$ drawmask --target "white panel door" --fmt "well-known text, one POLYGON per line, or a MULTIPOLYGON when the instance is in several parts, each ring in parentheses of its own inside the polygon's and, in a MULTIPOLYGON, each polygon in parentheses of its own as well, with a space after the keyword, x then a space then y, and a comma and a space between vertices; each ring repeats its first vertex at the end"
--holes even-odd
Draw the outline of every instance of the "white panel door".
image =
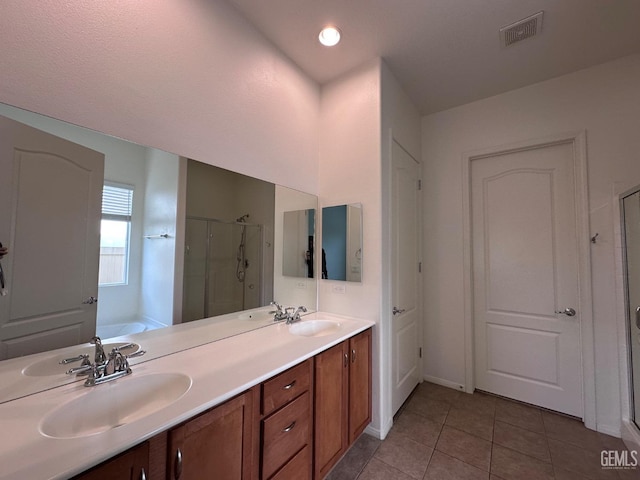
POLYGON ((9 254, 2 261, 5 272, 7 295, 0 297, 0 359, 8 358, 88 341, 95 333, 96 305, 83 303, 91 297, 97 297, 100 224, 104 165, 104 155, 89 149, 0 116, 0 241, 9 246, 9 254))
POLYGON ((392 239, 391 243, 392 261, 392 302, 395 314, 392 311, 392 407, 395 414, 419 382, 421 374, 419 351, 420 330, 419 325, 420 317, 418 264, 419 260, 419 249, 418 234, 420 225, 418 208, 419 202, 418 182, 419 178, 419 167, 416 161, 399 145, 394 140, 392 152, 392 204, 391 208, 392 222, 392 239))
POLYGON ((583 416, 579 300, 575 197, 572 143, 563 143, 478 159, 471 161, 471 184, 473 259, 475 361, 476 388, 579 417, 583 416))

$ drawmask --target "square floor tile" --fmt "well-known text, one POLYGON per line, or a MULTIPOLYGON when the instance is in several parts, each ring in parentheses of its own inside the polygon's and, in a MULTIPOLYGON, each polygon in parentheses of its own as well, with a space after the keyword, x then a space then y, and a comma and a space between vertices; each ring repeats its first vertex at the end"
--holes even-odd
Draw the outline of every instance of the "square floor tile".
POLYGON ((413 478, 375 458, 372 458, 358 478, 358 480, 413 480, 413 478))
POLYGON ((444 425, 436 446, 437 450, 483 470, 489 472, 491 453, 491 442, 446 425, 444 425))
POLYGON ((512 401, 501 399, 497 399, 496 404, 495 419, 525 429, 544 434, 545 430, 541 410, 537 408, 512 401))
POLYGON ((489 473, 471 465, 438 451, 435 451, 423 480, 489 480, 489 473))
POLYGON ((391 432, 404 435, 415 441, 430 447, 435 446, 442 427, 440 423, 434 421, 419 415, 406 411, 404 411, 399 417, 393 427, 391 432))
POLYGON ((450 403, 449 403, 426 396, 420 395, 413 395, 406 403, 404 410, 405 411, 417 414, 442 424, 445 420, 450 408, 450 403))
POLYGON ((418 480, 422 480, 433 451, 432 448, 417 442, 404 435, 397 433, 391 432, 375 453, 375 458, 397 469, 418 480))
POLYGON ((495 425, 493 442, 497 444, 549 463, 551 462, 548 444, 546 436, 502 422, 496 420, 495 425))
POLYGON ((559 470, 564 470, 582 475, 590 479, 596 480, 603 479, 619 479, 618 473, 614 470, 603 469, 601 463, 601 455, 599 451, 597 452, 559 441, 549 438, 548 440, 553 466, 559 470))
POLYGON ((446 417, 445 424, 479 437, 491 441, 493 437, 494 427, 494 419, 493 415, 485 412, 452 406, 446 417))
POLYGON ((491 461, 491 473, 496 475, 505 480, 554 480, 554 474, 552 465, 507 448, 494 444, 493 447, 491 461))

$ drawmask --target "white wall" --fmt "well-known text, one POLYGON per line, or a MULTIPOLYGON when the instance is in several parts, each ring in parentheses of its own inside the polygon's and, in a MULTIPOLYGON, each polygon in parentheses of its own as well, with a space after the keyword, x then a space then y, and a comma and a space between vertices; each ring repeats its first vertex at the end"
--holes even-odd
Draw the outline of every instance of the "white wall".
POLYGON ((595 351, 597 429, 614 435, 620 431, 621 405, 619 374, 619 348, 617 332, 624 324, 617 314, 619 300, 615 275, 615 225, 619 220, 614 213, 615 193, 640 183, 640 137, 638 127, 640 115, 640 56, 636 55, 425 117, 422 123, 422 139, 424 174, 424 294, 426 309, 424 344, 425 348, 425 373, 428 378, 450 384, 465 384, 463 265, 462 154, 466 152, 567 132, 585 130, 587 134, 590 224, 592 234, 599 233, 598 241, 591 250, 595 351))
MULTIPOLYGON (((391 405, 389 386, 390 350, 390 304, 389 253, 390 219, 388 210, 391 149, 391 134, 418 159, 420 158, 420 115, 387 67, 381 59, 375 59, 322 87, 320 135, 319 201, 321 207, 344 204, 362 203, 363 220, 362 283, 321 280, 318 290, 319 309, 376 321, 373 340, 373 420, 369 432, 385 437, 392 424, 391 405), (345 294, 333 292, 334 286, 345 286, 345 294)), ((321 214, 317 220, 319 238, 321 238, 321 214)))
POLYGON ((176 262, 176 255, 183 255, 182 249, 177 250, 178 238, 184 232, 177 230, 178 212, 178 200, 180 180, 179 175, 179 159, 174 155, 154 149, 147 149, 146 168, 145 172, 146 184, 144 203, 144 219, 142 236, 167 234, 169 238, 153 239, 143 239, 142 258, 142 274, 140 304, 140 314, 144 319, 153 321, 161 325, 173 325, 174 304, 174 285, 176 262))
POLYGON ((392 312, 391 251, 391 168, 392 144, 394 139, 416 160, 421 161, 421 123, 419 111, 406 94, 397 80, 384 62, 382 62, 381 77, 381 181, 380 189, 381 197, 381 248, 382 252, 381 273, 381 328, 379 334, 381 349, 379 372, 381 384, 385 386, 380 406, 383 417, 383 427, 389 427, 392 421, 391 412, 392 408, 391 389, 392 376, 391 371, 391 344, 393 340, 391 330, 392 312))
MULTIPOLYGON (((380 209, 381 205, 380 184, 381 167, 380 158, 380 77, 381 61, 377 59, 322 87, 320 134, 319 201, 320 214, 316 219, 318 252, 321 248, 322 222, 321 208, 329 206, 356 203, 362 203, 363 222, 362 283, 320 280, 318 290, 318 306, 320 310, 374 320, 379 326, 374 329, 373 346, 373 420, 372 427, 377 435, 382 435, 388 421, 383 419, 381 384, 379 376, 381 350, 379 333, 381 286, 381 224, 380 209), (345 293, 335 293, 332 288, 339 285, 345 286, 345 293)), ((319 257, 315 268, 320 271, 319 257)))
POLYGON ((0 3, 0 45, 0 101, 133 141, 312 193, 317 193, 318 128, 319 88, 236 11, 222 0, 157 1, 151 0, 98 2, 82 0, 7 0, 0 3))

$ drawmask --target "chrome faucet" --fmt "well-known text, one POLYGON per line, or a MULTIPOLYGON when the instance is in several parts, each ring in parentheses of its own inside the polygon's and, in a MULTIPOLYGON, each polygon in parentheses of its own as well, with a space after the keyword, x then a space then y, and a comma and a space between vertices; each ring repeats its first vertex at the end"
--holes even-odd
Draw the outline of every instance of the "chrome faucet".
POLYGON ((300 306, 294 309, 294 307, 290 307, 286 310, 292 310, 293 312, 288 315, 286 324, 290 324, 301 320, 301 316, 300 313, 303 312, 303 313, 307 312, 307 308, 304 306, 300 306))
POLYGON ((89 343, 95 346, 95 351, 94 360, 95 364, 104 364, 106 360, 106 356, 104 351, 100 337, 95 336, 91 338, 89 343))
POLYGON ((89 370, 88 377, 84 384, 86 386, 93 386, 123 377, 132 373, 128 360, 130 358, 138 357, 143 355, 147 352, 144 350, 140 350, 129 355, 125 355, 121 353, 118 347, 114 347, 108 356, 107 360, 103 365, 93 364, 89 370))
POLYGON ((100 338, 96 336, 91 339, 90 343, 96 345, 95 359, 92 364, 89 360, 89 355, 83 354, 77 357, 60 361, 61 364, 68 363, 82 359, 82 364, 78 367, 72 368, 65 373, 70 374, 86 374, 87 378, 84 384, 86 386, 93 386, 113 380, 133 373, 127 359, 141 356, 145 354, 146 350, 140 350, 128 355, 123 354, 120 350, 133 347, 135 345, 130 343, 113 348, 109 355, 105 355, 104 349, 100 338))
POLYGON ((283 306, 274 301, 273 301, 269 304, 276 307, 276 311, 272 313, 274 313, 274 321, 278 321, 287 320, 288 318, 287 309, 282 307, 283 306))

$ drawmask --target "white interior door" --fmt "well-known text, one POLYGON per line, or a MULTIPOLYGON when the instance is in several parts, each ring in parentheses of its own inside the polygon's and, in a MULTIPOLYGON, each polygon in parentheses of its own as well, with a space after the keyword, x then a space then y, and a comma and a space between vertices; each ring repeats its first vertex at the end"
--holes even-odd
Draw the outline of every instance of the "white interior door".
POLYGON ((90 297, 97 297, 100 222, 105 155, 0 116, 0 241, 9 247, 9 254, 2 260, 6 282, 6 296, 0 296, 0 359, 10 358, 48 349, 86 342, 95 334, 96 305, 85 303, 90 297))
POLYGON ((477 159, 471 162, 471 195, 472 217, 475 363, 476 388, 541 406, 579 417, 583 416, 578 266, 573 149, 573 143, 562 143, 477 159))
POLYGON ((394 413, 399 409, 420 380, 421 373, 419 349, 421 345, 419 324, 421 313, 419 298, 419 225, 419 167, 417 162, 399 145, 394 140, 392 150, 392 190, 391 194, 392 236, 391 248, 392 256, 392 303, 394 310, 392 314, 392 405, 394 413))

